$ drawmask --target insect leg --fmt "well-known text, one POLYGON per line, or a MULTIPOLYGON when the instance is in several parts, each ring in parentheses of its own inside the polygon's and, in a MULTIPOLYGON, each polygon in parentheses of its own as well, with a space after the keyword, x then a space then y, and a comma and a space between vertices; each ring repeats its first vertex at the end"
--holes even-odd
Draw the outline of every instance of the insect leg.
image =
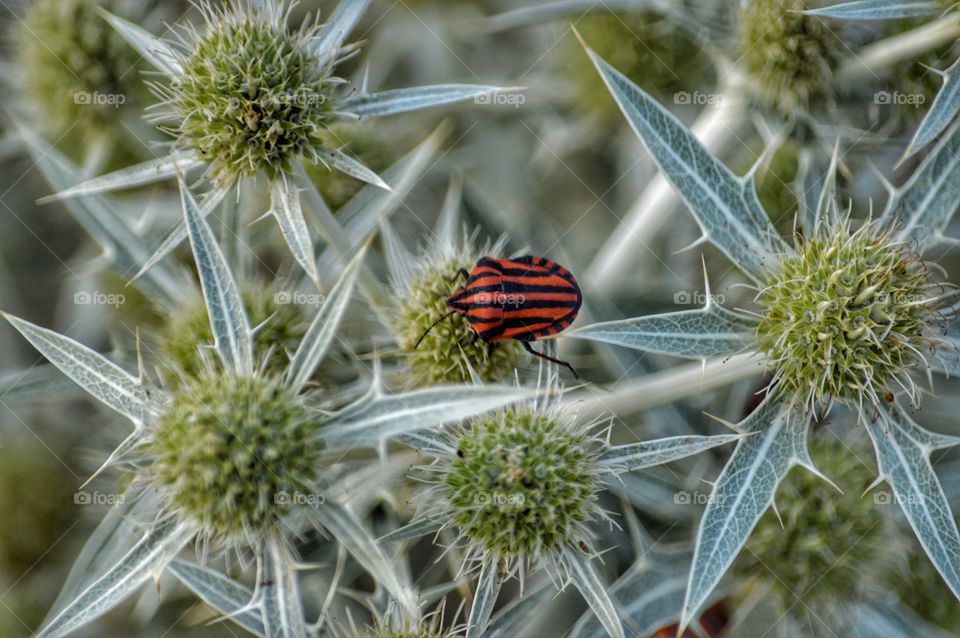
POLYGON ((450 284, 451 283, 455 282, 458 278, 469 279, 469 273, 465 268, 460 268, 455 275, 447 280, 450 284))
POLYGON ((538 357, 552 362, 556 364, 564 366, 569 369, 577 380, 582 380, 574 368, 569 363, 536 351, 532 347, 528 341, 520 341, 525 350, 531 354, 538 357))

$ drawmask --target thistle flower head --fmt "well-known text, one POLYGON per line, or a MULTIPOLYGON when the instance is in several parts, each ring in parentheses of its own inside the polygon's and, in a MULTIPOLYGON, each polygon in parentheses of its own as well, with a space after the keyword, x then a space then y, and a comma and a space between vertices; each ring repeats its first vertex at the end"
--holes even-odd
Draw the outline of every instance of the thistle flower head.
POLYGON ((462 269, 469 272, 483 254, 495 254, 503 246, 500 242, 482 252, 475 247, 471 237, 463 240, 462 248, 437 242, 414 267, 411 279, 394 283, 397 312, 395 337, 410 367, 414 383, 420 386, 471 381, 471 368, 483 381, 502 381, 512 378, 515 367, 521 358, 520 350, 516 343, 504 341, 492 345, 478 339, 476 333, 465 318, 457 313, 445 318, 450 312, 446 299, 463 284, 456 274, 462 269))
POLYGON ((18 66, 24 70, 24 85, 31 112, 37 113, 53 139, 68 134, 73 141, 95 134, 116 137, 116 121, 119 110, 131 107, 143 94, 138 53, 100 16, 99 10, 104 9, 132 19, 137 19, 137 5, 126 0, 39 0, 32 2, 17 34, 19 58, 18 66))
POLYGON ((289 494, 311 491, 317 475, 323 444, 317 433, 318 420, 278 379, 211 373, 189 381, 176 391, 168 408, 155 425, 151 439, 145 444, 146 470, 151 481, 167 496, 169 509, 196 523, 202 531, 202 536, 215 542, 245 541, 260 538, 286 515, 291 507, 289 494))
POLYGON ((847 221, 823 227, 799 245, 795 254, 785 257, 757 298, 766 309, 756 331, 759 346, 776 367, 776 381, 811 410, 828 399, 879 405, 881 399, 898 386, 916 393, 907 374, 922 358, 921 349, 930 344, 926 328, 934 318, 937 300, 929 266, 910 250, 909 244, 896 240, 893 233, 869 222, 852 232, 847 221))
POLYGON ((435 464, 428 468, 434 478, 434 488, 425 494, 432 508, 425 515, 443 520, 447 526, 456 528, 467 545, 469 559, 494 557, 504 566, 519 566, 551 556, 565 547, 581 547, 593 537, 587 524, 604 514, 595 501, 605 472, 598 461, 606 447, 604 441, 591 433, 592 427, 579 424, 568 415, 559 414, 555 405, 547 409, 531 405, 517 407, 477 420, 450 436, 450 452, 442 454, 435 464))
POLYGON ((737 564, 738 574, 761 584, 784 609, 793 608, 799 598, 812 613, 823 615, 849 601, 858 601, 864 590, 889 571, 899 538, 891 522, 883 516, 884 493, 863 494, 875 479, 875 469, 865 462, 871 455, 825 432, 811 442, 810 453, 817 467, 834 481, 840 490, 807 470, 795 470, 782 482, 777 495, 777 514, 771 510, 759 522, 737 564))
POLYGON ((754 0, 743 4, 738 36, 740 57, 747 70, 761 87, 765 99, 772 106, 787 113, 806 107, 810 100, 828 87, 836 63, 842 50, 840 40, 820 18, 804 15, 803 11, 812 7, 808 0, 754 0))
MULTIPOLYGON (((282 293, 275 293, 270 286, 251 285, 242 290, 244 308, 252 325, 258 328, 254 336, 254 349, 263 356, 262 369, 267 373, 278 374, 284 370, 289 362, 288 352, 293 351, 304 335, 306 327, 305 317, 300 306, 293 303, 283 303, 286 299, 282 293)), ((208 364, 204 349, 215 342, 206 305, 199 297, 195 303, 181 312, 172 313, 161 328, 157 339, 165 367, 172 371, 169 380, 174 384, 182 376, 196 378, 200 376, 208 364)))
POLYGON ((197 157, 209 164, 209 171, 216 182, 229 183, 264 170, 271 177, 290 170, 292 161, 301 157, 312 163, 319 161, 318 147, 322 146, 321 133, 331 120, 330 88, 335 81, 330 75, 334 60, 322 61, 310 50, 311 40, 316 36, 319 25, 312 22, 293 32, 286 26, 290 5, 267 3, 262 10, 255 9, 252 2, 242 1, 218 9, 208 4, 202 6, 205 22, 203 33, 188 29, 181 43, 184 54, 180 64, 182 71, 167 84, 155 86, 159 96, 164 99, 163 126, 175 139, 176 146, 193 151, 197 157))

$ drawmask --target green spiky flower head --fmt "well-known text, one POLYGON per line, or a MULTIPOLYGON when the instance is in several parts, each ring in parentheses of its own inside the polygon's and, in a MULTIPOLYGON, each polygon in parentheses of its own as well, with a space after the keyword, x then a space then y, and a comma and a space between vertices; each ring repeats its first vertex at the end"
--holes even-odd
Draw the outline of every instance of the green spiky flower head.
POLYGON ((517 408, 477 421, 457 435, 452 443, 457 452, 445 462, 440 485, 452 523, 466 540, 474 553, 499 557, 507 564, 545 555, 563 546, 585 542, 591 537, 585 526, 598 512, 596 498, 600 477, 597 461, 602 445, 588 431, 552 414, 517 408))
POLYGON ((815 7, 814 3, 807 0, 754 0, 742 4, 738 37, 738 54, 746 69, 761 88, 763 96, 770 105, 786 113, 805 108, 812 99, 828 90, 835 66, 843 49, 840 40, 820 18, 804 15, 802 11, 815 7))
POLYGON ((883 397, 897 388, 914 388, 907 374, 930 345, 926 328, 932 319, 937 296, 933 295, 929 267, 891 232, 871 222, 852 232, 848 222, 822 226, 813 236, 799 244, 795 253, 784 258, 757 299, 766 308, 757 330, 758 344, 777 370, 776 378, 782 390, 795 396, 810 409, 830 399, 877 406, 883 397))
POLYGON ((317 430, 319 420, 276 378, 209 373, 185 383, 176 391, 168 408, 156 423, 152 438, 146 445, 147 469, 151 482, 167 495, 169 508, 199 526, 203 537, 218 543, 258 539, 280 522, 297 501, 297 495, 317 493, 313 487, 319 471, 323 446, 317 430))
MULTIPOLYGON (((302 306, 295 303, 297 295, 289 291, 275 291, 271 286, 249 285, 242 290, 245 311, 252 325, 259 327, 254 335, 254 347, 256 352, 264 354, 263 370, 269 374, 278 374, 284 370, 289 362, 288 353, 294 350, 305 334, 306 324, 302 306)), ((208 365, 204 352, 214 341, 207 309, 203 299, 199 299, 181 312, 170 313, 169 317, 161 327, 157 338, 158 348, 165 366, 173 373, 167 377, 174 385, 182 376, 198 378, 208 365)))
POLYGON ((319 27, 315 22, 294 31, 286 26, 290 6, 280 3, 266 3, 259 10, 252 1, 243 0, 218 9, 209 4, 202 5, 206 25, 202 33, 189 30, 182 43, 186 51, 180 65, 182 70, 168 84, 155 87, 164 101, 163 128, 174 137, 176 146, 193 151, 197 157, 209 163, 212 178, 227 184, 262 171, 271 177, 290 170, 292 161, 301 157, 313 164, 320 160, 321 134, 331 119, 332 106, 330 96, 332 60, 323 62, 309 50, 319 27))
POLYGON ((843 601, 856 601, 865 589, 889 572, 901 538, 892 519, 883 516, 889 492, 863 493, 875 481, 876 471, 869 465, 870 454, 856 445, 839 439, 828 431, 811 440, 810 453, 816 467, 836 483, 836 488, 804 468, 795 468, 780 486, 776 499, 777 512, 769 511, 758 523, 736 565, 736 570, 744 580, 756 585, 773 598, 782 609, 806 609, 819 616, 842 605, 843 601))
POLYGON ((394 284, 397 313, 394 336, 410 368, 413 382, 417 385, 470 382, 472 369, 483 381, 503 381, 511 379, 521 356, 518 345, 511 341, 498 342, 492 345, 478 339, 476 333, 463 316, 456 314, 443 318, 451 313, 446 299, 464 283, 457 275, 461 269, 469 272, 483 253, 496 254, 500 248, 499 244, 481 253, 468 238, 462 250, 451 246, 434 246, 415 266, 415 271, 409 280, 394 284))
POLYGON ((61 141, 66 149, 86 148, 95 136, 116 143, 128 139, 119 123, 120 115, 138 112, 146 98, 141 72, 140 56, 110 25, 100 14, 101 9, 134 20, 143 20, 143 11, 128 0, 37 0, 32 2, 17 34, 18 67, 24 70, 24 86, 30 112, 36 114, 52 139, 68 136, 61 141))

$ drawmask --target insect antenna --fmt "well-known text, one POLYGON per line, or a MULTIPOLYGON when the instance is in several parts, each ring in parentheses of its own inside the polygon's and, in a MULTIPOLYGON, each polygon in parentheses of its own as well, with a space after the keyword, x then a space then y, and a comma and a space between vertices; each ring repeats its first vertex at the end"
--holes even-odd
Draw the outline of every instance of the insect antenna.
POLYGON ((423 340, 431 330, 444 320, 448 318, 456 312, 454 311, 450 311, 441 317, 432 324, 421 336, 415 344, 414 349, 417 349, 423 340))
POLYGON ((582 380, 572 365, 567 362, 536 351, 532 347, 528 341, 520 341, 525 350, 531 354, 540 358, 547 360, 556 364, 564 366, 571 371, 571 372, 578 381, 582 380))

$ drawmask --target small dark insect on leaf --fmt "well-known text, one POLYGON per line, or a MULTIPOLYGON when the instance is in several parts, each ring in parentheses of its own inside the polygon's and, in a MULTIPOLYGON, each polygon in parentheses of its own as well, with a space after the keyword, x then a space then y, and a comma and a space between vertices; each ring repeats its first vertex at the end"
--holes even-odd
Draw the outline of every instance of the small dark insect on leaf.
POLYGON ((461 449, 457 449, 456 453, 458 457, 463 458, 465 457, 465 455, 463 451, 461 449))
POLYGON ((893 403, 895 398, 893 393, 889 391, 887 391, 884 395, 884 399, 889 403, 893 403))
POLYGON ((581 540, 577 543, 580 550, 585 553, 589 553, 589 548, 585 542, 581 540))

